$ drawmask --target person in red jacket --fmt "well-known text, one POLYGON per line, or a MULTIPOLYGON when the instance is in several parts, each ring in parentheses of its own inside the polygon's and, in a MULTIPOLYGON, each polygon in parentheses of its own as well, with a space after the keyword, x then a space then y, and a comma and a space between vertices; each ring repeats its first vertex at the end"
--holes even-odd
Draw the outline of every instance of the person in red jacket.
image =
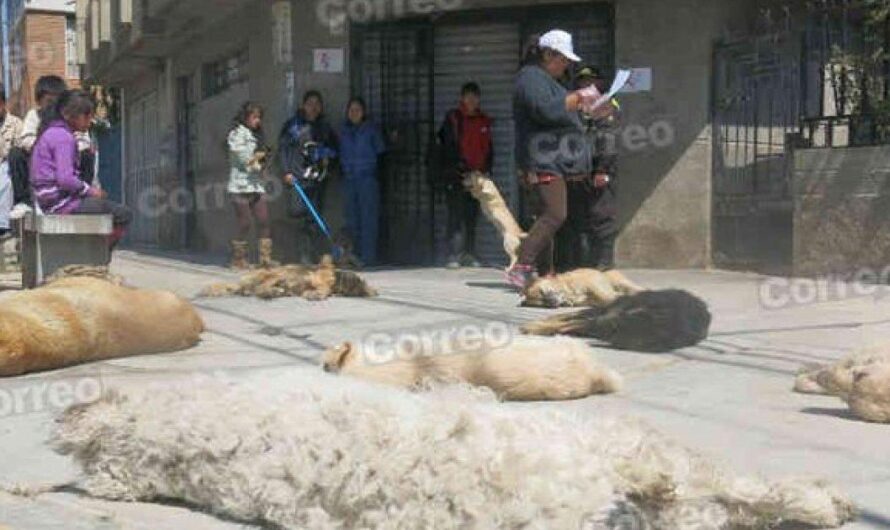
POLYGON ((469 267, 478 267, 480 263, 475 256, 475 232, 480 207, 478 202, 463 186, 462 181, 467 174, 474 171, 491 174, 493 162, 492 131, 492 119, 481 110, 481 90, 478 84, 470 81, 462 87, 459 107, 449 111, 439 132, 439 139, 448 154, 451 166, 444 176, 448 210, 447 236, 449 247, 448 268, 469 267))

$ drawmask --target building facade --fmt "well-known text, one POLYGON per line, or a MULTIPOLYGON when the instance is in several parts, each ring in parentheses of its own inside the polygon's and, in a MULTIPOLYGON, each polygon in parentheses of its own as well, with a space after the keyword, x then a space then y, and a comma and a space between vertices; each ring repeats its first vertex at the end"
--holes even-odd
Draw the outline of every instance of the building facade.
POLYGON ((34 85, 42 75, 57 75, 65 79, 71 87, 80 87, 80 65, 77 50, 77 34, 74 4, 66 0, 3 0, 1 5, 3 46, 2 57, 4 85, 7 91, 8 103, 13 113, 23 116, 34 104, 34 85))
MULTIPOLYGON (((81 61, 86 79, 124 90, 124 197, 138 211, 133 235, 134 243, 223 252, 235 225, 223 192, 228 164, 222 143, 238 105, 248 98, 266 105, 266 133, 273 139, 307 88, 320 90, 325 96, 327 117, 339 126, 349 95, 362 95, 386 134, 390 150, 382 179, 384 212, 382 242, 385 257, 392 263, 427 263, 442 253, 445 207, 426 177, 425 158, 431 137, 448 108, 456 104, 460 84, 473 79, 483 87, 483 108, 495 118, 495 178, 515 213, 525 209, 513 162, 512 83, 524 42, 532 34, 556 27, 572 31, 583 58, 609 73, 619 66, 651 71, 651 86, 621 96, 625 126, 618 139, 622 230, 617 255, 621 266, 706 267, 712 264, 712 176, 714 148, 711 105, 714 43, 726 34, 748 31, 759 11, 755 3, 743 0, 616 0, 609 2, 545 3, 520 0, 430 0, 417 2, 346 0, 244 2, 235 0, 77 0, 81 61)), ((273 185, 275 240, 285 259, 291 255, 293 222, 287 217, 280 188, 273 185)), ((503 260, 494 232, 483 220, 478 230, 484 259, 503 260)), ((325 210, 333 225, 341 225, 336 178, 325 210)))

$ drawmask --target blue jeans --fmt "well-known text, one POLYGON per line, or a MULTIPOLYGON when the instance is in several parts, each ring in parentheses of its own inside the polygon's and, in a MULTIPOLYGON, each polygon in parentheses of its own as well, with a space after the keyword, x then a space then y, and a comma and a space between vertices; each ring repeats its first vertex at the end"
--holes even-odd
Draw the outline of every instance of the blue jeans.
POLYGON ((345 206, 346 216, 346 227, 353 240, 354 245, 359 257, 365 265, 375 265, 377 261, 377 246, 378 240, 380 195, 378 182, 376 176, 345 180, 344 189, 346 196, 345 206))

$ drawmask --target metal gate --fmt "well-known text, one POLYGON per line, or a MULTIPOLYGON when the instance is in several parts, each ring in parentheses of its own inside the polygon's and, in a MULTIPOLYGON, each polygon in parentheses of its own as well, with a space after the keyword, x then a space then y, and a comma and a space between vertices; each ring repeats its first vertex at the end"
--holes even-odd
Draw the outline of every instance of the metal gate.
POLYGON ((156 246, 159 242, 159 224, 161 191, 159 187, 160 163, 157 155, 159 146, 158 97, 157 92, 153 92, 128 104, 127 109, 126 136, 127 140, 126 175, 124 182, 124 202, 134 211, 134 219, 128 234, 128 243, 156 246))
POLYGON ((359 83, 357 92, 363 94, 371 115, 382 127, 388 139, 386 162, 380 175, 382 200, 381 238, 383 259, 392 264, 429 263, 434 257, 435 231, 435 193, 427 178, 426 155, 433 131, 432 28, 427 25, 411 25, 400 24, 357 29, 353 54, 356 71, 352 78, 359 83))
POLYGON ((793 166, 792 148, 799 129, 801 110, 801 76, 799 39, 791 31, 720 44, 715 48, 712 124, 713 156, 713 257, 716 267, 766 271, 781 271, 790 266, 792 246, 792 207, 790 183, 793 166))

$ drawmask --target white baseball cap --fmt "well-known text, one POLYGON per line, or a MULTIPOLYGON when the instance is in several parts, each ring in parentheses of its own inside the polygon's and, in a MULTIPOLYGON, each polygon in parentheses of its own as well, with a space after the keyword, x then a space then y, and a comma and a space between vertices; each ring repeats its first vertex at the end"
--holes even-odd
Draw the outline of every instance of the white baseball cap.
POLYGON ((539 47, 552 49, 560 53, 569 59, 574 62, 580 62, 581 58, 574 53, 573 46, 573 42, 571 34, 562 30, 555 29, 548 32, 540 37, 538 43, 539 47))

